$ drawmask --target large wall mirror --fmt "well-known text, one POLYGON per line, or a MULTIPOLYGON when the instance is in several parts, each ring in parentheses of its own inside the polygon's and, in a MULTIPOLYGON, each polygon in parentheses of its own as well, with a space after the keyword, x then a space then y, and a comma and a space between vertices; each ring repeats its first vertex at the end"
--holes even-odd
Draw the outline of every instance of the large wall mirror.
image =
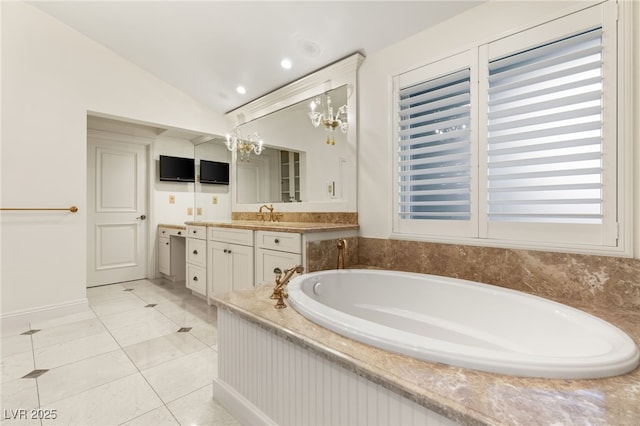
MULTIPOLYGON (((356 170, 353 166, 355 161, 347 135, 338 130, 331 134, 335 144, 326 144, 327 134, 322 125, 315 129, 308 116, 311 99, 307 99, 283 109, 254 120, 239 127, 240 135, 246 135, 258 132, 267 148, 259 156, 253 155, 247 161, 236 161, 236 203, 241 204, 272 203, 317 203, 337 201, 344 201, 345 193, 343 187, 353 181, 353 177, 345 174, 356 170)), ((329 91, 319 98, 324 99, 329 96, 335 108, 347 104, 347 85, 329 91)))
POLYGON ((261 155, 251 154, 248 160, 242 160, 234 153, 232 160, 232 173, 234 182, 231 186, 232 210, 240 212, 256 212, 261 204, 273 204, 277 211, 357 212, 357 165, 357 111, 356 74, 363 57, 356 54, 289 85, 227 114, 229 128, 236 128, 240 137, 245 138, 257 131, 264 143, 265 148, 261 155), (332 135, 336 144, 326 144, 327 133, 323 125, 314 128, 308 115, 311 101, 319 97, 325 104, 328 95, 335 110, 344 104, 348 106, 348 129, 346 133, 336 130, 332 135))

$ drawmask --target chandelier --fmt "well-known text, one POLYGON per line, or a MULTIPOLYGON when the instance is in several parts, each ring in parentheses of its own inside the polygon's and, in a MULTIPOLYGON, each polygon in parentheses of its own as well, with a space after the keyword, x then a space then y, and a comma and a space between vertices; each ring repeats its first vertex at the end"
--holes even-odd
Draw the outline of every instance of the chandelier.
POLYGON ((308 114, 314 127, 318 127, 323 124, 327 133, 326 143, 328 144, 335 145, 335 137, 334 137, 337 127, 344 133, 346 133, 348 128, 347 117, 348 106, 346 104, 339 107, 334 116, 334 111, 331 105, 331 98, 327 94, 326 99, 326 109, 323 108, 322 99, 318 97, 311 101, 310 106, 311 111, 308 114), (316 107, 320 107, 321 111, 316 111, 316 107))
POLYGON ((226 140, 225 144, 230 151, 238 153, 240 161, 248 161, 252 150, 256 155, 260 155, 263 150, 263 142, 257 132, 250 135, 247 139, 243 139, 240 135, 237 127, 230 133, 226 133, 226 140))

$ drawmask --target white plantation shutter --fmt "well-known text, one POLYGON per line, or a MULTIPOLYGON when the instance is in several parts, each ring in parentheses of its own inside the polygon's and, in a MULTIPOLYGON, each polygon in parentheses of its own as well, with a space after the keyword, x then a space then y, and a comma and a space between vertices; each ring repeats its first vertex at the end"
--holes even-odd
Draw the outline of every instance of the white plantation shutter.
POLYGON ((603 219, 603 97, 602 28, 596 28, 573 36, 489 61, 487 175, 488 221, 593 224, 601 224, 603 219))
POLYGON ((435 220, 469 220, 471 205, 471 175, 470 100, 471 96, 470 81, 470 69, 466 68, 436 78, 399 88, 398 95, 398 214, 400 219, 435 220))

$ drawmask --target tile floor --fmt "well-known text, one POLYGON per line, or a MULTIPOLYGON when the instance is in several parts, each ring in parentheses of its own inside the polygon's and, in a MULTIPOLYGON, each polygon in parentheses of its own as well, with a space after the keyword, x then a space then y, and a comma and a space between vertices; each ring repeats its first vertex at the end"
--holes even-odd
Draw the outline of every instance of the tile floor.
POLYGON ((216 310, 190 293, 182 283, 174 284, 164 280, 141 280, 87 289, 91 311, 31 325, 31 329, 1 335, 1 380, 2 426, 63 425, 239 425, 237 421, 212 399, 212 381, 217 373, 216 310), (33 416, 52 416, 55 411, 55 419, 32 419, 33 416))

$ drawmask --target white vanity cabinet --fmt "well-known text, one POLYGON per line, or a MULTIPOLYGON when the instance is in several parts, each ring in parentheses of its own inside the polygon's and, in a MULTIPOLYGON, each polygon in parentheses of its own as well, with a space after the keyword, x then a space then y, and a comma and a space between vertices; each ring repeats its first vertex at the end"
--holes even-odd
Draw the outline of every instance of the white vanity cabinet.
POLYGON ((176 279, 181 280, 184 275, 185 266, 184 253, 185 248, 184 237, 186 230, 181 228, 165 226, 158 226, 158 271, 167 278, 175 281, 176 279))
POLYGON ((207 296, 207 245, 206 232, 207 228, 204 226, 187 226, 186 235, 187 233, 186 246, 186 286, 194 292, 202 296, 207 296))
POLYGON ((255 251, 256 255, 256 285, 274 283, 275 278, 274 269, 279 267, 282 271, 299 265, 303 265, 302 254, 302 235, 299 233, 266 231, 256 231, 255 235, 256 247, 255 251))
POLYGON ((208 227, 208 245, 207 266, 209 274, 208 285, 209 295, 216 295, 235 290, 250 288, 254 287, 254 257, 253 230, 218 227, 208 227))

